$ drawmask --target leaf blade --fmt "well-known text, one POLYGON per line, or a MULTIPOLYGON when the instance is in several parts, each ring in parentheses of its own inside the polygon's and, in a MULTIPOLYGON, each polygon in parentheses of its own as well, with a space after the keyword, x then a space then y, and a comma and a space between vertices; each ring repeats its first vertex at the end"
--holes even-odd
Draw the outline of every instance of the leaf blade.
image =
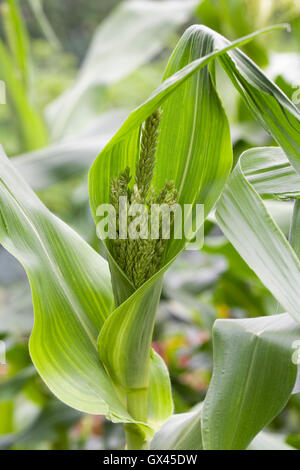
POLYGON ((217 320, 214 327, 214 368, 212 381, 205 399, 202 414, 202 432, 204 448, 208 450, 241 450, 246 449, 255 436, 282 410, 291 395, 297 375, 297 367, 291 359, 293 341, 299 336, 300 328, 287 314, 273 316, 239 320, 217 320))
MULTIPOLYGON (((264 149, 256 149, 242 155, 217 205, 216 216, 218 223, 224 233, 244 259, 284 308, 289 313, 299 322, 299 298, 297 286, 300 282, 300 265, 298 257, 268 212, 261 198, 247 178, 252 164, 251 157, 256 154, 263 159, 264 149), (247 173, 243 172, 245 167, 247 173)), ((293 171, 290 175, 293 183, 294 175, 293 171)), ((256 168, 257 159, 254 160, 254 168, 256 168)), ((281 151, 278 158, 282 159, 281 151)), ((278 156, 276 148, 274 153, 278 156)), ((283 191, 281 186, 278 190, 283 191)))
POLYGON ((15 171, 2 151, 0 163, 0 180, 1 218, 0 235, 1 243, 25 266, 31 285, 35 314, 35 322, 30 341, 30 354, 39 373, 50 389, 58 398, 74 408, 90 413, 105 414, 113 420, 131 420, 115 391, 98 357, 96 344, 98 333, 111 310, 112 304, 112 296, 107 263, 98 255, 71 229, 49 212, 15 171))

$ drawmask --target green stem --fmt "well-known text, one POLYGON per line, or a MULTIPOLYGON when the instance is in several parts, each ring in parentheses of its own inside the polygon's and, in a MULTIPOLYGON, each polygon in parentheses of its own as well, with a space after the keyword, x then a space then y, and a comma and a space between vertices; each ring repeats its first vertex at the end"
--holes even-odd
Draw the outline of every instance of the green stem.
MULTIPOLYGON (((147 420, 147 389, 134 389, 127 392, 127 408, 129 413, 135 420, 140 421, 145 423, 147 420)), ((142 425, 135 424, 125 424, 124 427, 126 436, 127 448, 129 450, 140 450, 148 448, 148 444, 146 435, 142 425)))
POLYGON ((124 425, 126 440, 126 446, 127 450, 144 450, 148 449, 148 443, 144 433, 142 431, 138 425, 132 424, 128 424, 124 425))

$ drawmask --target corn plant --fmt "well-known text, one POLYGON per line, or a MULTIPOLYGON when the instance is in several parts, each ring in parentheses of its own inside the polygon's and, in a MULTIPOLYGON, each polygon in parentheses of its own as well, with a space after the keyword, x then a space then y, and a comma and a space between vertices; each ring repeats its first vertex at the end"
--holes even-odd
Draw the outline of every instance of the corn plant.
POLYGON ((137 200, 148 210, 151 202, 163 202, 168 205, 203 204, 205 219, 215 207, 217 223, 234 246, 279 302, 284 313, 266 317, 238 320, 217 320, 213 329, 214 351, 214 372, 205 401, 189 413, 173 416, 172 392, 167 367, 151 346, 157 308, 160 298, 164 273, 184 249, 189 238, 129 239, 123 240, 118 230, 115 239, 103 240, 107 259, 99 255, 68 226, 48 211, 2 152, 0 163, 0 238, 2 245, 19 260, 26 270, 31 286, 35 318, 29 346, 32 360, 40 375, 54 395, 71 407, 87 413, 104 415, 111 421, 124 424, 128 449, 162 448, 185 449, 243 449, 264 447, 269 440, 260 432, 284 407, 293 391, 297 391, 297 361, 293 360, 294 346, 300 338, 299 290, 300 276, 298 230, 300 217, 299 205, 296 201, 289 243, 267 211, 264 198, 297 199, 300 193, 300 112, 246 55, 237 49, 259 35, 283 26, 273 27, 231 43, 222 36, 203 26, 192 26, 183 35, 170 58, 161 84, 146 102, 134 110, 97 158, 90 170, 89 181, 90 204, 95 223, 99 224, 98 207, 110 203, 117 209, 120 196, 127 196, 130 205, 137 200), (259 121, 278 143, 278 147, 255 149, 244 153, 232 172, 232 149, 229 124, 217 91, 215 68, 217 59, 259 121))

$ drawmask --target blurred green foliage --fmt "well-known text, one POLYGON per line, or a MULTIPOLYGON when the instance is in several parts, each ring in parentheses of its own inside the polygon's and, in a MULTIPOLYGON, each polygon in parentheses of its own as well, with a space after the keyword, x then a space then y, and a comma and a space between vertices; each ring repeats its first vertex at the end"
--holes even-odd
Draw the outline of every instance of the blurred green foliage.
MULTIPOLYGON (((99 24, 122 0, 103 0, 99 1, 91 0, 64 0, 63 2, 59 0, 43 1, 45 14, 53 28, 57 37, 63 48, 66 52, 78 57, 79 61, 83 59, 92 35, 99 24)), ((24 14, 27 20, 28 27, 32 37, 40 38, 40 29, 35 20, 32 10, 26 4, 24 0, 24 14)))

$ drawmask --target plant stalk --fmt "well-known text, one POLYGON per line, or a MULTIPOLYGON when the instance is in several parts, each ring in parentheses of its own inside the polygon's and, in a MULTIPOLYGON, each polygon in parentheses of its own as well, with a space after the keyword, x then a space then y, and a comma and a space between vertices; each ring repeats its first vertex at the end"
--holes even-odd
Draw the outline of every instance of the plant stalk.
POLYGON ((127 424, 125 425, 124 425, 126 440, 126 449, 129 450, 147 450, 148 448, 148 442, 146 438, 144 433, 140 430, 138 425, 132 424, 127 424))
MULTIPOLYGON (((135 420, 140 421, 146 423, 147 419, 147 389, 134 389, 128 391, 127 396, 127 408, 129 413, 135 420)), ((148 448, 148 443, 146 435, 145 430, 142 425, 136 424, 126 424, 124 426, 126 438, 126 446, 127 450, 143 450, 148 448)))

